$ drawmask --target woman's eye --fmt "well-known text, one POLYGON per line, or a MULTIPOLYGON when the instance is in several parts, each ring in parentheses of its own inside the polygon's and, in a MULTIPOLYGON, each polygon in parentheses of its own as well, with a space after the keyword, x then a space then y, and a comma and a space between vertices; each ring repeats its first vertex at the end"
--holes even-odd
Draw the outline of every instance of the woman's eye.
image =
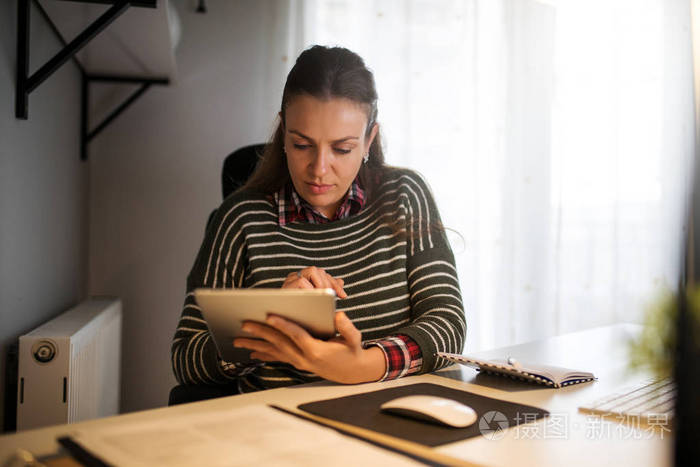
POLYGON ((333 149, 338 153, 343 154, 347 154, 351 152, 351 149, 335 148, 333 149))
POLYGON ((294 143, 296 144, 293 145, 295 149, 302 150, 306 149, 310 147, 309 145, 299 144, 294 143))

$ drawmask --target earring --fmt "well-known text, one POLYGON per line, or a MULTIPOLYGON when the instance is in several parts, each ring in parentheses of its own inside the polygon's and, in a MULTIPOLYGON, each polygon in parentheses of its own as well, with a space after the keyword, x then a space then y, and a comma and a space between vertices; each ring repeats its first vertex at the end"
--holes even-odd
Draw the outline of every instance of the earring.
POLYGON ((366 153, 364 157, 363 158, 363 163, 367 164, 369 157, 369 153, 366 153))

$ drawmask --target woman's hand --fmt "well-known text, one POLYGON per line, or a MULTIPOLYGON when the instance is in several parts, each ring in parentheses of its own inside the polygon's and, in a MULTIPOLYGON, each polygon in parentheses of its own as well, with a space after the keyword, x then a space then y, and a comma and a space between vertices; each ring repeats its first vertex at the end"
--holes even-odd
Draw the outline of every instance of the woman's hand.
POLYGON ((265 324, 253 322, 245 322, 242 329, 259 339, 238 338, 234 340, 234 346, 253 350, 250 357, 264 361, 276 361, 288 363, 300 370, 311 372, 325 379, 341 383, 353 384, 380 380, 386 370, 386 363, 382 350, 375 346, 367 349, 362 349, 361 334, 342 311, 335 314, 335 325, 340 335, 328 341, 322 341, 313 337, 301 327, 283 318, 273 315, 268 316, 265 324))
POLYGON ((313 266, 302 269, 303 270, 297 272, 293 272, 288 275, 283 283, 282 288, 298 288, 302 289, 325 288, 330 288, 334 290, 339 298, 346 298, 347 295, 343 288, 344 284, 343 279, 335 278, 326 272, 324 269, 313 266))

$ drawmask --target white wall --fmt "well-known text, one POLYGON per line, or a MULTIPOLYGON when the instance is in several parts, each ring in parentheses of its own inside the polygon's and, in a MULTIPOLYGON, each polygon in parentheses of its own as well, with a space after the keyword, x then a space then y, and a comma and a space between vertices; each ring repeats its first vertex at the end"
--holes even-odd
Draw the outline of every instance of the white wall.
MULTIPOLYGON (((16 0, 0 2, 0 363, 0 402, 5 396, 5 361, 7 349, 18 337, 81 301, 85 294, 87 273, 87 165, 80 161, 79 129, 80 121, 80 73, 73 63, 68 62, 29 96, 29 120, 15 119, 16 0)), ((60 45, 36 10, 32 7, 30 71, 34 71, 60 49, 60 45)), ((4 420, 3 405, 0 405, 0 428, 4 420)))
POLYGON ((90 147, 90 198, 89 293, 94 294, 115 294, 123 299, 124 317, 122 411, 139 410, 166 404, 169 390, 175 383, 170 364, 170 343, 181 311, 186 278, 202 239, 208 214, 221 202, 220 169, 225 156, 238 147, 267 140, 271 131, 275 108, 269 103, 280 100, 286 62, 279 58, 280 69, 268 63, 278 40, 272 26, 280 20, 274 13, 278 7, 275 2, 208 0, 209 13, 202 15, 194 12, 194 1, 175 1, 182 25, 182 38, 177 51, 177 82, 171 86, 152 88, 100 135, 90 147))

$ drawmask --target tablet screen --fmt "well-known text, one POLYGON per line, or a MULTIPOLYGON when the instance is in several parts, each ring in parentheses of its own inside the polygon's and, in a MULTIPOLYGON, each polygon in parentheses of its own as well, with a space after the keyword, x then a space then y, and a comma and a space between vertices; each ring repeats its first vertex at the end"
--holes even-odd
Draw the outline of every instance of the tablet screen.
POLYGON ((297 323, 313 336, 320 339, 327 339, 335 336, 334 316, 336 311, 336 293, 331 289, 275 289, 254 288, 250 289, 195 289, 195 300, 200 308, 221 358, 227 362, 249 362, 251 350, 233 347, 233 340, 237 337, 254 337, 242 331, 241 326, 244 321, 264 322, 269 314, 276 314, 297 323))

